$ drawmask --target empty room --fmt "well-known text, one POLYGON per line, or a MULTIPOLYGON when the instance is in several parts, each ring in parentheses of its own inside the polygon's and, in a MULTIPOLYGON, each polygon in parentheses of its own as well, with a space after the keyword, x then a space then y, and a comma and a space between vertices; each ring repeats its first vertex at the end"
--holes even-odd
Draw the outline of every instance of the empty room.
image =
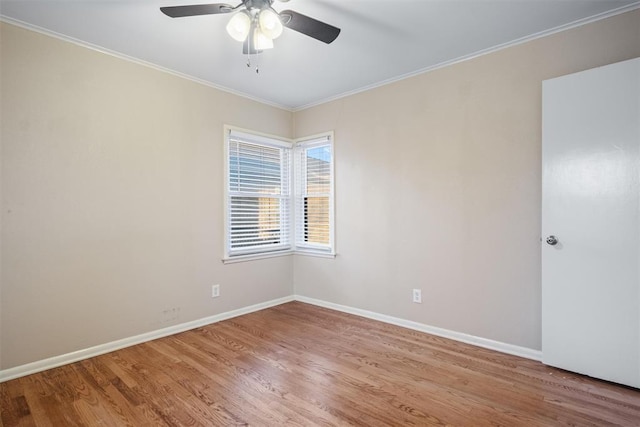
POLYGON ((449 425, 456 426, 640 426, 640 1, 628 0, 239 0, 229 3, 200 3, 189 0, 0 0, 0 407, 0 426, 405 426, 449 425))

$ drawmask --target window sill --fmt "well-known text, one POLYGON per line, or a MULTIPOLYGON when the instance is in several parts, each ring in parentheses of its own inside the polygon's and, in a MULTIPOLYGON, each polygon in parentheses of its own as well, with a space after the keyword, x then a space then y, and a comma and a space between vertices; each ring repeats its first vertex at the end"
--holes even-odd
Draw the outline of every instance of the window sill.
POLYGON ((230 264, 263 259, 285 256, 294 254, 294 251, 290 250, 284 250, 284 251, 261 253, 259 253, 244 255, 239 255, 231 257, 227 257, 222 259, 223 264, 230 264))
POLYGON ((231 264, 256 260, 293 255, 299 255, 313 257, 333 259, 336 257, 336 253, 326 252, 320 252, 309 250, 285 250, 285 251, 262 253, 243 255, 239 255, 222 259, 223 264, 231 264))
POLYGON ((330 252, 321 252, 309 250, 299 249, 293 252, 295 255, 310 256, 310 257, 327 258, 332 259, 336 257, 336 253, 330 252))

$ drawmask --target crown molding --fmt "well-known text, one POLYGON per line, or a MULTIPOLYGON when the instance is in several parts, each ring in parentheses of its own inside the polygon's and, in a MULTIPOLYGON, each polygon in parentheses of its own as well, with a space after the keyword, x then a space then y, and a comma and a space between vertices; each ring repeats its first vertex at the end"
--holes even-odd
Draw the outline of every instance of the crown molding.
POLYGON ((180 72, 115 51, 50 30, 22 21, 0 14, 0 21, 9 24, 61 40, 126 61, 191 81, 214 89, 254 101, 263 104, 284 110, 289 112, 293 112, 293 108, 235 90, 180 72))
POLYGON ((394 83, 485 55, 588 24, 611 17, 638 9, 640 9, 640 0, 627 5, 546 30, 523 37, 447 61, 384 80, 333 96, 296 107, 287 106, 241 92, 183 73, 145 61, 59 33, 0 14, 0 22, 4 22, 84 47, 99 52, 182 78, 209 87, 244 98, 293 113, 301 111, 330 102, 394 83))
POLYGON ((447 61, 375 83, 350 91, 346 92, 298 107, 291 109, 294 113, 340 99, 354 95, 427 73, 449 66, 515 46, 558 33, 631 11, 635 10, 640 8, 640 0, 628 5, 584 18, 556 27, 526 36, 507 42, 447 61))

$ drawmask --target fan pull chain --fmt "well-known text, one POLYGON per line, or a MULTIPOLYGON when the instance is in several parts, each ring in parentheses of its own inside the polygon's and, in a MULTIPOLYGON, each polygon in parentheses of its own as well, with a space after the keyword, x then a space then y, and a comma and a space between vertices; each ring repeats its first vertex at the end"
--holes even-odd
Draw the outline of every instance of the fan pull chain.
MULTIPOLYGON (((251 23, 251 29, 248 36, 250 39, 247 46, 247 67, 250 68, 251 66, 251 55, 252 39, 254 35, 255 28, 259 25, 257 15, 254 15, 253 20, 251 23)), ((256 69, 255 67, 256 74, 259 74, 259 62, 257 58, 256 59, 256 69)), ((244 0, 243 3, 241 4, 244 4, 244 0)))
MULTIPOLYGON (((249 69, 252 66, 251 61, 251 55, 248 51, 247 56, 247 61, 246 65, 249 69)), ((255 68, 256 74, 259 74, 259 62, 258 57, 256 57, 255 62, 256 62, 256 66, 255 68)))
MULTIPOLYGON (((249 69, 251 66, 251 57, 249 53, 247 55, 247 61, 246 65, 249 69)), ((259 74, 259 63, 257 59, 256 60, 256 66, 255 68, 256 74, 259 74)))

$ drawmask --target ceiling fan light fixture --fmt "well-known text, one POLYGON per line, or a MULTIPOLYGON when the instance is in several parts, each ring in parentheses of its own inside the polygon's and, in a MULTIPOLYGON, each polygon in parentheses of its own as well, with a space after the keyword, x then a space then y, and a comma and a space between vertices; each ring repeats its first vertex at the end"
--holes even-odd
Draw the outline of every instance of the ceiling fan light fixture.
POLYGON ((272 40, 278 38, 282 34, 283 30, 283 26, 279 16, 273 9, 269 8, 263 8, 259 13, 258 18, 260 29, 264 35, 272 40))
POLYGON ((256 50, 263 50, 270 49, 274 47, 273 40, 263 33, 260 28, 255 28, 254 33, 254 46, 256 50))
MULTIPOLYGON (((282 34, 284 27, 328 44, 332 43, 340 33, 341 29, 292 10, 285 10, 278 13, 271 7, 275 0, 241 0, 240 4, 234 6, 222 3, 185 5, 161 7, 159 11, 172 18, 204 15, 231 14, 226 26, 226 30, 233 39, 243 43, 243 54, 247 55, 247 63, 250 67, 250 57, 263 51, 274 47, 274 40, 282 34)), ((284 2, 289 0, 278 0, 284 2)))
POLYGON ((251 18, 248 13, 244 11, 240 11, 234 15, 229 21, 226 27, 228 34, 234 39, 238 41, 242 42, 246 40, 251 28, 251 18))

